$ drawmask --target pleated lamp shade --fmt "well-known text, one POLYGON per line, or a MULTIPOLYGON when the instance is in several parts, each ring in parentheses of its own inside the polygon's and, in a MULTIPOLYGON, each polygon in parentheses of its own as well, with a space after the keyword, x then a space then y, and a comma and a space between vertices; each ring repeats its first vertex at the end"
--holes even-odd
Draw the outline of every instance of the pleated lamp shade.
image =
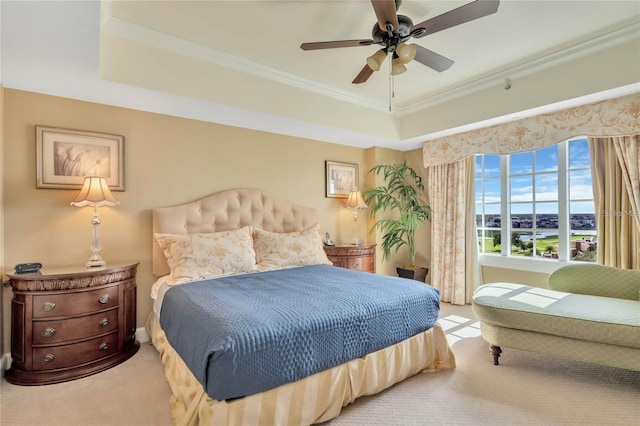
POLYGON ((88 206, 94 206, 98 207, 107 206, 114 206, 119 204, 118 200, 112 194, 104 177, 92 176, 86 177, 82 188, 71 204, 79 207, 88 206))

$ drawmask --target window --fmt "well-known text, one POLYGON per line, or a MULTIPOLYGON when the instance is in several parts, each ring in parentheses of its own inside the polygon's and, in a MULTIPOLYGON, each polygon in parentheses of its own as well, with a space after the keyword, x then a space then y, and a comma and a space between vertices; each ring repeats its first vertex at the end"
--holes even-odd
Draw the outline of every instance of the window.
POLYGON ((508 155, 477 155, 476 160, 476 224, 478 235, 479 249, 481 253, 523 257, 595 262, 597 248, 594 205, 591 179, 590 162, 586 138, 577 138, 538 150, 508 155))

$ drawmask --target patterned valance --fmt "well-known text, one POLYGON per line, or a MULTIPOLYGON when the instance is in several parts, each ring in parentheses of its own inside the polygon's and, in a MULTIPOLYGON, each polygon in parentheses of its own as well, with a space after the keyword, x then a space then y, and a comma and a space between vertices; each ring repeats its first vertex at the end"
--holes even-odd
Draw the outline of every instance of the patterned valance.
POLYGON ((428 141, 423 144, 423 159, 425 167, 454 162, 470 155, 481 154, 506 154, 540 149, 577 136, 605 137, 610 136, 627 136, 640 133, 640 94, 636 93, 622 97, 584 105, 556 112, 523 119, 428 141))

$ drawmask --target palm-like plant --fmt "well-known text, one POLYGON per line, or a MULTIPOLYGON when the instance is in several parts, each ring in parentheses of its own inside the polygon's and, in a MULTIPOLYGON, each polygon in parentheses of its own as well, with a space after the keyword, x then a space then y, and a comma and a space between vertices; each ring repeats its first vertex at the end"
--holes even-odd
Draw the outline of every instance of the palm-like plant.
POLYGON ((397 217, 377 220, 374 226, 382 232, 382 247, 384 260, 389 260, 393 248, 396 252, 405 244, 409 250, 409 267, 415 268, 415 233, 418 226, 430 218, 431 208, 424 200, 422 193, 424 186, 422 179, 413 168, 407 165, 406 161, 401 164, 383 164, 374 167, 368 172, 383 176, 385 185, 368 190, 363 193, 365 200, 369 206, 371 214, 375 216, 379 212, 393 212, 397 217))

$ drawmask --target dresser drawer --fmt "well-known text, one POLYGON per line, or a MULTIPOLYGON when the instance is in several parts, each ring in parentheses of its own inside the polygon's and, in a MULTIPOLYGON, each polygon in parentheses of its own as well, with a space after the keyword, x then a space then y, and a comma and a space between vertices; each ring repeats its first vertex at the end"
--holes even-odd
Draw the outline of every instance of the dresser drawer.
POLYGON ((74 344, 49 347, 41 347, 33 349, 33 370, 51 370, 75 366, 98 360, 118 352, 118 332, 113 333, 86 341, 74 344))
POLYGON ((334 266, 354 270, 375 273, 375 245, 346 245, 328 246, 324 245, 324 250, 329 260, 332 262, 334 266))
POLYGON ((50 344, 81 339, 106 333, 117 330, 118 326, 118 309, 115 308, 109 311, 71 319, 38 321, 33 321, 33 344, 36 345, 50 344))
POLYGON ((348 269, 357 270, 368 272, 374 272, 374 261, 373 257, 369 256, 362 257, 352 257, 348 259, 348 269))
POLYGON ((33 296, 33 318, 46 318, 85 314, 118 306, 118 286, 113 286, 104 288, 87 291, 80 291, 72 295, 68 294, 41 294, 33 296))
POLYGON ((328 256, 328 259, 332 262, 333 266, 339 267, 348 268, 348 258, 346 257, 328 256))

